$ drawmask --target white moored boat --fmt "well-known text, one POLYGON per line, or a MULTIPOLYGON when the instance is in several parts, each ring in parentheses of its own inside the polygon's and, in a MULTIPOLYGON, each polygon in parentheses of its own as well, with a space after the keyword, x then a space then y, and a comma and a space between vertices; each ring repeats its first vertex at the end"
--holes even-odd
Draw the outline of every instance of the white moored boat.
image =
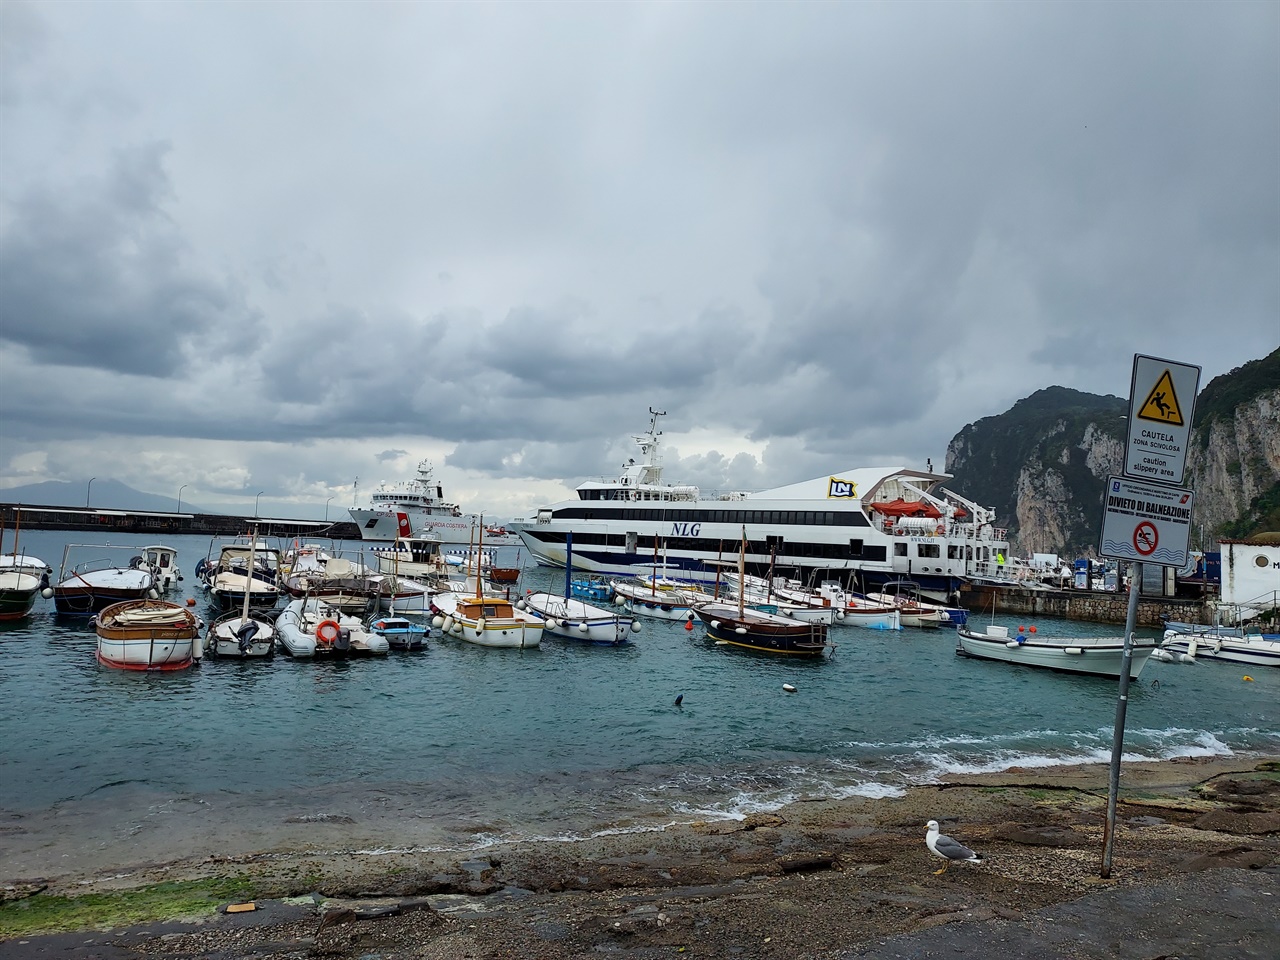
POLYGON ((56 612, 66 614, 90 614, 100 611, 113 604, 129 600, 140 600, 158 596, 155 575, 151 568, 140 562, 121 567, 109 557, 76 562, 72 561, 87 552, 129 551, 134 548, 126 546, 67 544, 64 548, 64 555, 57 582, 52 588, 56 612))
POLYGON ((258 541, 255 536, 235 538, 228 542, 211 541, 208 554, 197 563, 194 573, 208 592, 213 605, 221 612, 241 610, 247 595, 251 608, 269 610, 275 607, 282 593, 279 582, 281 561, 279 549, 258 541))
POLYGON ((204 643, 207 652, 220 658, 241 659, 270 657, 274 654, 276 646, 276 631, 274 623, 263 612, 250 609, 225 614, 213 621, 206 632, 204 643))
POLYGON ((997 557, 1009 554, 1006 532, 994 526, 994 512, 944 488, 950 475, 900 466, 851 469, 761 492, 703 496, 697 487, 663 483, 658 422, 663 413, 652 409, 649 432, 635 437, 645 460, 628 462, 617 479, 588 481, 577 486, 577 498, 546 506, 520 527, 521 538, 538 564, 563 567, 567 560, 567 539, 573 537, 572 567, 601 575, 630 576, 661 549, 668 565, 681 579, 713 582, 721 544, 738 541, 745 526, 747 538, 746 572, 763 577, 773 563, 801 571, 801 581, 812 582, 821 576, 851 588, 855 581, 872 587, 908 576, 931 598, 954 598, 967 578, 997 570, 997 557))
MULTIPOLYGON (((1024 633, 1011 637, 1007 626, 991 624, 982 630, 963 626, 957 628, 958 647, 957 652, 967 656, 1059 671, 1116 678, 1121 674, 1124 643, 1123 637, 1089 637, 1052 639, 1024 633)), ((1154 640, 1135 637, 1131 645, 1130 679, 1136 679, 1155 649, 1154 640)))
POLYGON ((565 639, 601 645, 622 645, 630 642, 633 633, 639 631, 640 625, 628 616, 623 616, 614 610, 606 610, 573 597, 568 598, 547 593, 530 593, 517 602, 543 619, 545 632, 565 639))
POLYGON ((1280 666, 1280 636, 1257 633, 1251 634, 1231 627, 1217 633, 1211 628, 1207 630, 1191 630, 1187 632, 1170 629, 1165 632, 1159 649, 1160 659, 1192 663, 1202 659, 1236 663, 1254 666, 1280 666))
POLYGON ((442 638, 455 637, 481 646, 515 648, 539 647, 544 630, 544 622, 534 613, 518 609, 507 598, 478 595, 469 595, 447 592, 436 595, 432 602, 433 617, 432 626, 441 629, 442 638))

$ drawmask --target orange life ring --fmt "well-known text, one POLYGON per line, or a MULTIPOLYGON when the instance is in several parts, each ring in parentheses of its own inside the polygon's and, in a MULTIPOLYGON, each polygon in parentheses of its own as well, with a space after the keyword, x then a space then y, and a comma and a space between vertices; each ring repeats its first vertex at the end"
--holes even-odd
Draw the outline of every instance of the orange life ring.
POLYGON ((338 622, 333 620, 325 620, 316 625, 315 632, 315 636, 318 641, 331 646, 338 638, 340 634, 340 626, 338 622))
POLYGON ((936 529, 935 535, 940 537, 945 534, 945 527, 943 524, 939 524, 936 529))

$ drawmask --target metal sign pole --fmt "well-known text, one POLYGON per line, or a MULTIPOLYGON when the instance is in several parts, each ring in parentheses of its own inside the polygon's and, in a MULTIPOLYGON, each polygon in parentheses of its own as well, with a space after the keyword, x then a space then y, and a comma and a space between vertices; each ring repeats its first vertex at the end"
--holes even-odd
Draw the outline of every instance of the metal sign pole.
POLYGON ((1143 564, 1139 562, 1132 564, 1129 600, 1126 619, 1123 653, 1122 657, 1110 768, 1108 802, 1104 835, 1103 856, 1100 875, 1102 879, 1110 879, 1115 830, 1115 821, 1118 796, 1123 742, 1132 656, 1133 633, 1135 629, 1139 595, 1143 574, 1143 564))

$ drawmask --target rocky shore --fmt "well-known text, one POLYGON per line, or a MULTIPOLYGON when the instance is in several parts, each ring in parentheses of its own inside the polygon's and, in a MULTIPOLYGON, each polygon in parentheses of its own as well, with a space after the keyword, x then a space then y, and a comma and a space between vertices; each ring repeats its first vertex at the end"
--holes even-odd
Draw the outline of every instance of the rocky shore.
POLYGON ((475 855, 370 854, 328 859, 287 851, 146 866, 124 878, 68 873, 57 878, 5 878, 0 917, 0 958, 301 957, 467 960, 618 957, 793 958, 928 956, 1017 957, 1033 943, 1044 957, 1275 957, 1280 944, 1280 760, 1239 759, 1126 765, 1111 878, 1099 879, 1108 780, 1106 766, 1019 770, 912 788, 903 798, 801 801, 773 814, 561 843, 514 844, 475 855), (244 896, 215 903, 212 886, 205 907, 95 930, 75 929, 74 913, 48 909, 90 894, 104 905, 154 884, 196 890, 213 879, 235 881, 244 896), (930 820, 986 857, 986 863, 943 866, 924 846, 925 823, 930 820))

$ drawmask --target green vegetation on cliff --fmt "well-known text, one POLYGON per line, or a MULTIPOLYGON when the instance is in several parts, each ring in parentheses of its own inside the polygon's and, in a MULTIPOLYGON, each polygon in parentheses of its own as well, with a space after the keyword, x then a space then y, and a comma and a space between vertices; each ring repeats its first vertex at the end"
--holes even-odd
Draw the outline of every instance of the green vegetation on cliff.
POLYGON ((1264 392, 1280 388, 1280 348, 1264 358, 1248 362, 1226 374, 1216 377, 1202 389, 1196 400, 1193 425, 1197 442, 1203 447, 1208 443, 1209 432, 1206 428, 1213 422, 1232 419, 1240 406, 1251 401, 1264 392))
POLYGON ((965 426, 951 443, 948 470, 956 477, 947 487, 996 510, 999 524, 1008 528, 1012 537, 1018 533, 1017 512, 1019 477, 1029 465, 1036 477, 1051 469, 1061 476, 1069 503, 1062 505, 1068 542, 1059 548, 1068 555, 1083 553, 1096 545, 1105 475, 1095 476, 1082 441, 1090 424, 1097 434, 1123 442, 1128 401, 1118 397, 1097 395, 1053 385, 1017 402, 1008 412, 965 426))

